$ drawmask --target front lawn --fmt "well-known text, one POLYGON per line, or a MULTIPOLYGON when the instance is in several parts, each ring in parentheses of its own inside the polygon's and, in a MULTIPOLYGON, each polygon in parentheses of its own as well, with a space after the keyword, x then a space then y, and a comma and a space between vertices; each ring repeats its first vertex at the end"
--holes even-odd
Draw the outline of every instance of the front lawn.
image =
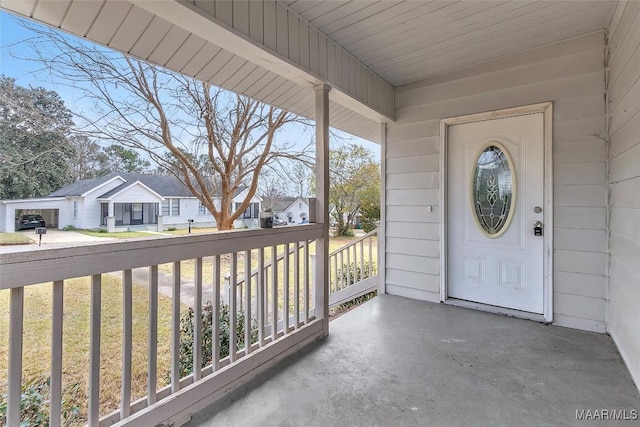
POLYGON ((34 241, 22 233, 8 233, 0 232, 0 245, 10 245, 29 244, 34 241))
POLYGON ((90 236, 97 237, 107 237, 125 239, 129 238, 144 237, 151 237, 155 235, 154 233, 135 231, 109 232, 98 230, 89 230, 79 229, 74 231, 90 236))
MULTIPOLYGON (((215 227, 210 227, 200 228, 192 227, 191 234, 206 233, 216 232, 219 230, 215 227)), ((189 234, 189 232, 188 228, 180 228, 182 229, 168 230, 162 231, 163 234, 178 235, 184 235, 189 234)))

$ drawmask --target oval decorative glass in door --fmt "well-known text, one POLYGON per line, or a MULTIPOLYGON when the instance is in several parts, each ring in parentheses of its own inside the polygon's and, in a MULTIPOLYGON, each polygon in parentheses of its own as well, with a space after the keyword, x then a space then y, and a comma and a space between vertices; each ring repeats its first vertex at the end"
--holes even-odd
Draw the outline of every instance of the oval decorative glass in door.
POLYGON ((503 234, 507 229, 511 220, 515 206, 515 173, 512 162, 505 148, 498 143, 492 142, 486 148, 482 150, 474 165, 471 187, 471 199, 473 206, 473 214, 476 223, 485 236, 492 238, 496 238, 503 234))

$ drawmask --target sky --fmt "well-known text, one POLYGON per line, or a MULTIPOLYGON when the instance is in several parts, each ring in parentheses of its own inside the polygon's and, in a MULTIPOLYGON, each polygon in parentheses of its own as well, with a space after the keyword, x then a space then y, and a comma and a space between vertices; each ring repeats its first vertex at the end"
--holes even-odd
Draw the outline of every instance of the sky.
MULTIPOLYGON (((91 111, 91 106, 82 99, 83 93, 81 89, 63 83, 41 70, 41 64, 18 59, 14 56, 27 57, 32 55, 27 44, 19 43, 31 37, 31 32, 18 24, 15 20, 22 19, 0 10, 0 74, 16 79, 16 84, 25 87, 40 87, 57 92, 71 111, 91 111)), ((309 132, 305 132, 301 125, 293 125, 279 133, 277 138, 282 138, 282 141, 300 141, 300 145, 306 145, 309 141, 309 132)), ((380 149, 379 145, 357 137, 343 134, 351 142, 365 147, 374 153, 374 157, 379 161, 380 157, 380 149)))

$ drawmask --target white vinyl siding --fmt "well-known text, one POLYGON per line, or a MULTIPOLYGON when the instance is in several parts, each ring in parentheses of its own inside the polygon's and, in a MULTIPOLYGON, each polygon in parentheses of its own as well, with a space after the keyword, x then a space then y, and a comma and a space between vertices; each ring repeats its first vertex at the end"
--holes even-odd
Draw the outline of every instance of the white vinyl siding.
POLYGON ((637 384, 640 385, 640 181, 640 2, 626 2, 619 5, 615 15, 610 33, 609 81, 608 94, 610 120, 609 137, 609 190, 610 194, 609 213, 610 243, 608 329, 637 384))
POLYGON ((386 285, 389 293, 439 302, 439 230, 440 212, 439 203, 440 119, 450 117, 548 101, 554 101, 554 139, 553 143, 555 248, 554 253, 554 319, 556 324, 604 332, 606 317, 606 275, 607 253, 603 239, 607 229, 607 162, 606 145, 602 138, 605 133, 604 79, 604 35, 599 33, 523 53, 397 88, 396 93, 396 122, 388 125, 386 141, 386 285), (427 206, 433 206, 432 212, 428 212, 427 206))

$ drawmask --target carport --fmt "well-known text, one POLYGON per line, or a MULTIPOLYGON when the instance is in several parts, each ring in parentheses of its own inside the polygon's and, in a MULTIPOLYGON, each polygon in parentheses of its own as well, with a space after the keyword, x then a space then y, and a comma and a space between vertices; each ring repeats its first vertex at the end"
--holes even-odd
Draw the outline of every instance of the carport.
POLYGON ((16 220, 18 216, 27 213, 40 214, 44 219, 48 228, 58 228, 61 223, 61 215, 65 216, 65 207, 67 203, 67 199, 63 197, 57 198, 38 198, 26 199, 8 200, 0 201, 0 232, 12 232, 16 230, 16 220))

